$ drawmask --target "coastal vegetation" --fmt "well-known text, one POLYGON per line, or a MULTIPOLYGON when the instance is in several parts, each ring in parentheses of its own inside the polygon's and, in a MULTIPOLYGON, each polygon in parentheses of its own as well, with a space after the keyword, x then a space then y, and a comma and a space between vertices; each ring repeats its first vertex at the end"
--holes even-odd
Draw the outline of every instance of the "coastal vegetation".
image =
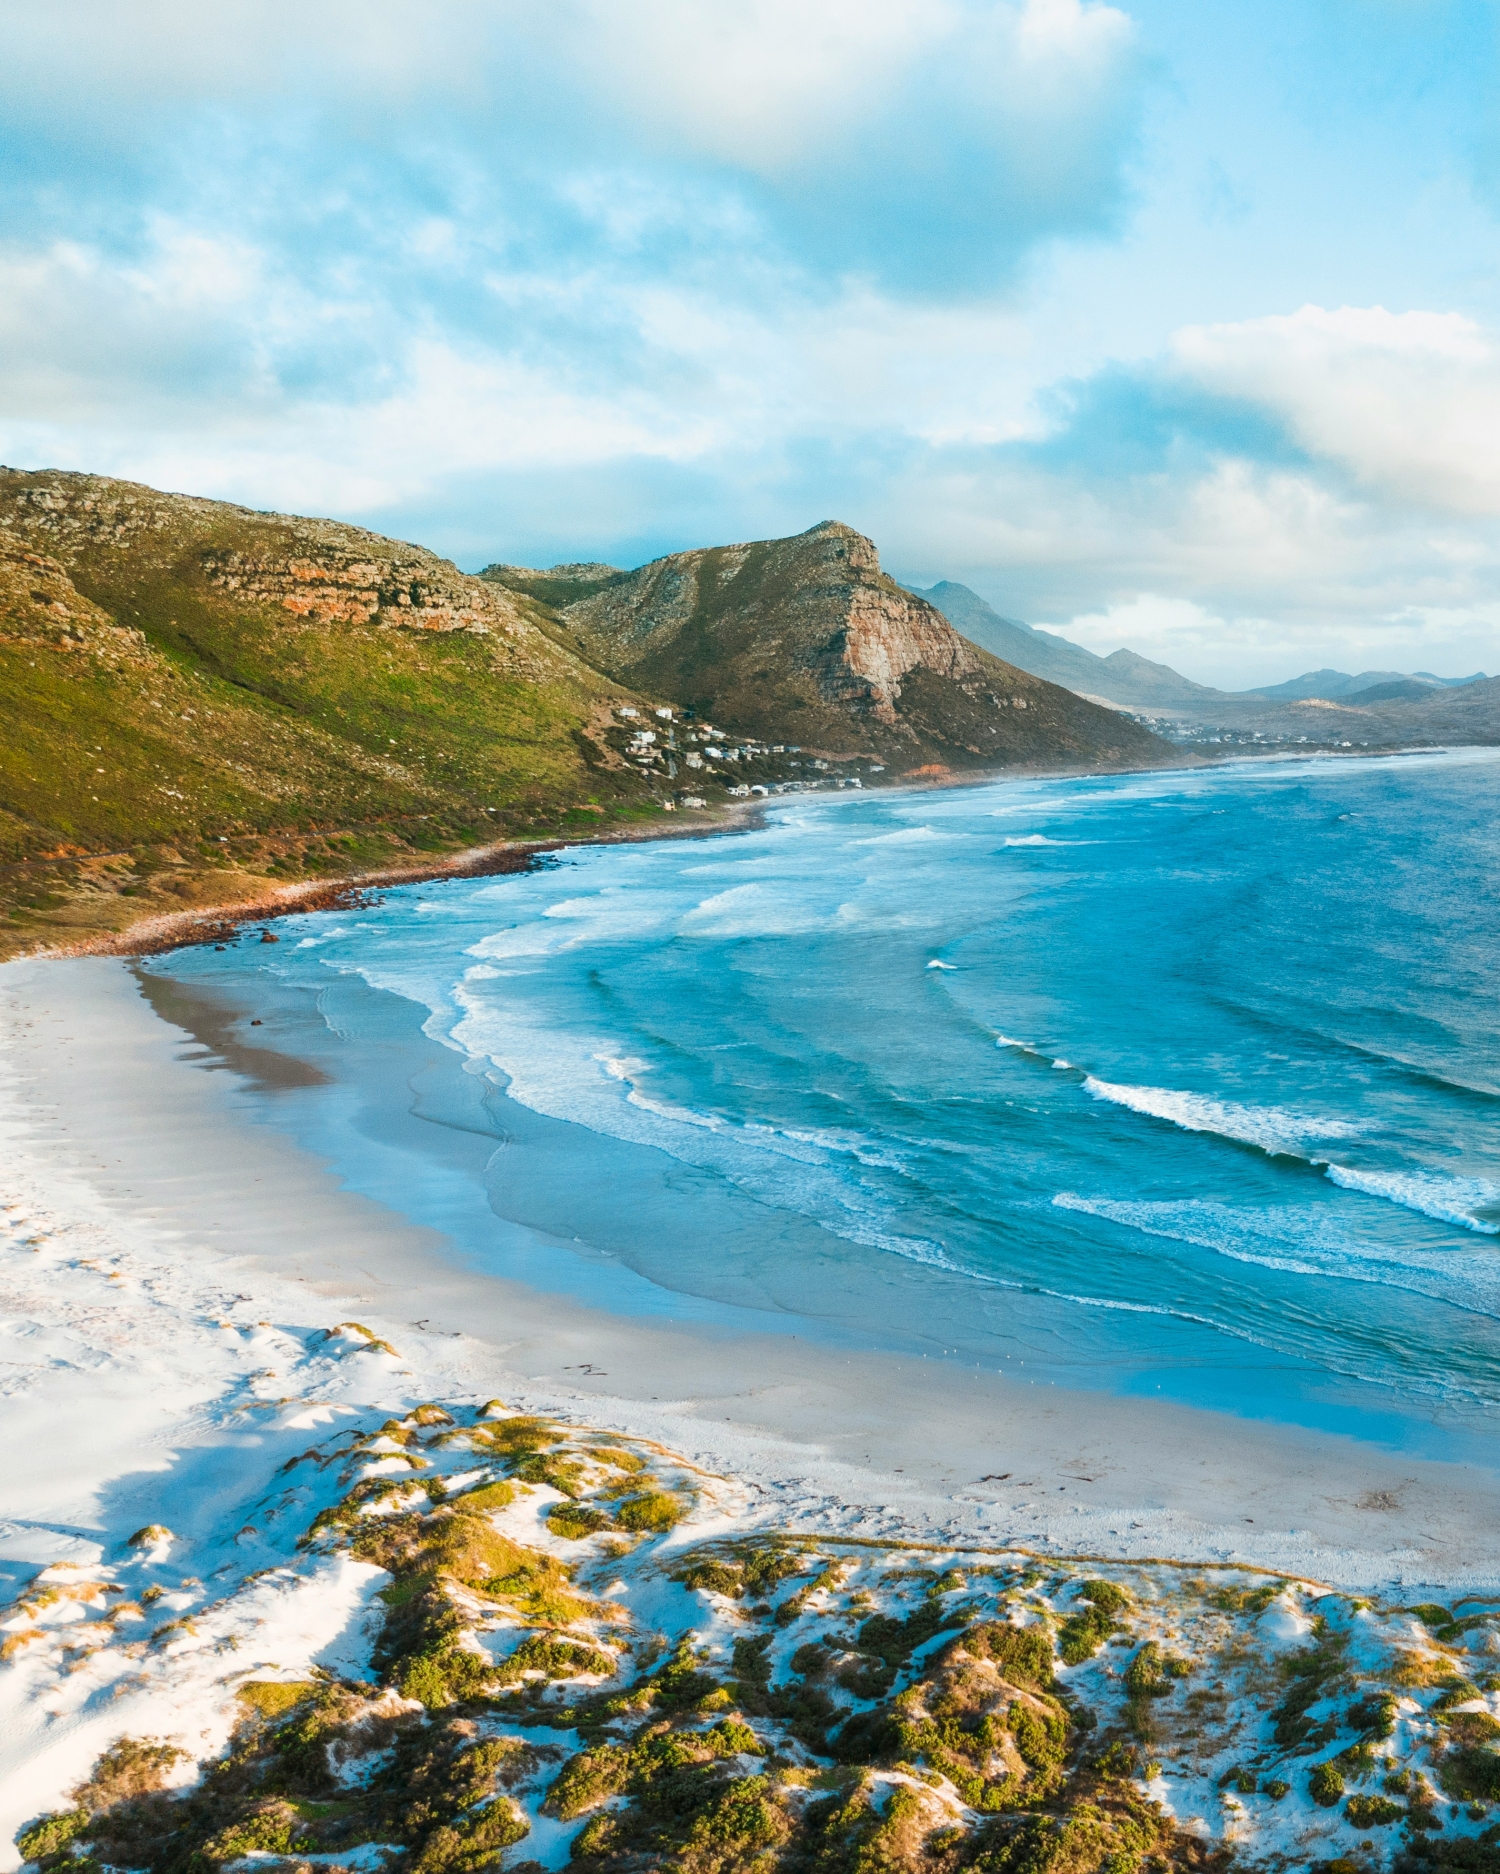
MULTIPOLYGON (((29 1821, 17 1847, 43 1874, 210 1874, 235 1865, 275 1871, 339 1865, 444 1874, 568 1865, 582 1874, 628 1874, 669 1864, 706 1874, 1145 1874, 1247 1867, 1496 1874, 1500 1867, 1499 1605, 1392 1607, 1253 1571, 1085 1561, 745 1529, 726 1534, 717 1482, 668 1454, 531 1414, 430 1401, 308 1448, 291 1469, 325 1497, 301 1537, 305 1569, 364 1568, 380 1586, 365 1667, 281 1676, 227 1666, 228 1744, 195 1764, 176 1736, 118 1736, 63 1804, 29 1821)), ((39 1632, 42 1646, 186 1647, 215 1604, 150 1547, 67 1588, 68 1624, 39 1632), (153 1572, 171 1581, 174 1618, 153 1630, 148 1612, 153 1572)), ((65 1604, 65 1593, 39 1580, 0 1620, 23 1631, 65 1604)))

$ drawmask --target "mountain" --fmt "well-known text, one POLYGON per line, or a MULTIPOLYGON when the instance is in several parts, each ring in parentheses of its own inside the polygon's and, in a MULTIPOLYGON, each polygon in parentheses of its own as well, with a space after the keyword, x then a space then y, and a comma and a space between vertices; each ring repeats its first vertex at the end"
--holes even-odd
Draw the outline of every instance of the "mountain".
POLYGON ((277 882, 419 863, 507 835, 537 837, 659 814, 648 783, 607 745, 605 726, 623 692, 559 639, 551 614, 527 598, 466 575, 427 550, 333 522, 267 514, 90 475, 0 470, 0 955, 45 937, 64 942, 162 911, 263 896, 277 882))
POLYGON ((154 914, 265 899, 277 885, 381 872, 400 876, 504 838, 559 839, 619 826, 659 826, 661 809, 701 798, 668 788, 681 752, 711 807, 754 780, 837 778, 838 757, 864 756, 899 772, 1002 766, 1123 766, 1180 758, 1146 731, 992 658, 880 573, 873 545, 833 522, 793 541, 705 550, 628 572, 595 562, 471 577, 424 548, 331 521, 267 513, 94 475, 0 469, 0 954, 111 933, 154 914), (770 745, 732 772, 640 727, 648 708, 688 705, 770 745), (825 750, 832 771, 810 778, 790 741, 825 750))
MULTIPOLYGON (((1466 678, 1439 678, 1428 672, 1367 671, 1356 676, 1324 668, 1283 683, 1242 692, 1227 692, 1195 683, 1171 669, 1123 648, 1103 658, 1061 637, 1000 615, 967 586, 946 580, 929 588, 907 588, 930 602, 975 642, 1026 671, 1085 695, 1128 709, 1158 710, 1200 723, 1306 741, 1307 722, 1263 707, 1323 700, 1361 707, 1419 701, 1486 681, 1482 672, 1466 678)), ((1408 725, 1403 717, 1382 718, 1374 729, 1388 741, 1399 740, 1408 725)), ((1487 720, 1485 705, 1451 716, 1453 725, 1477 725, 1487 720)), ((1451 720, 1437 711, 1424 720, 1451 720)))
POLYGON ((1318 698, 1329 700, 1352 700, 1360 694, 1366 702, 1380 700, 1369 693, 1375 689, 1394 684, 1426 686, 1427 690, 1462 687, 1485 679, 1482 672, 1466 678, 1441 678, 1425 672, 1407 674, 1394 671, 1368 671, 1355 675, 1324 668, 1273 686, 1264 686, 1240 694, 1278 701, 1297 701, 1318 698))
POLYGON ((1420 698, 1388 702, 1376 712, 1394 739, 1476 745, 1500 745, 1500 678, 1477 678, 1458 685, 1447 684, 1420 698))
POLYGON ((960 631, 995 655, 1032 674, 1081 694, 1127 708, 1194 708, 1222 693, 1192 682, 1166 666, 1124 649, 1102 658, 1062 637, 1002 616, 965 585, 945 580, 929 588, 908 588, 940 610, 960 631))
POLYGON ((794 537, 672 554, 626 574, 601 568, 591 583, 573 566, 543 574, 495 565, 481 575, 535 599, 553 596, 559 624, 583 655, 619 681, 669 697, 738 735, 787 741, 830 754, 870 756, 900 772, 978 769, 1003 765, 1117 767, 1170 761, 1173 752, 1145 729, 991 654, 959 634, 941 611, 882 572, 874 543, 841 523, 830 520, 794 537))
POLYGON ((1355 706, 1369 706, 1377 703, 1399 701, 1424 701, 1431 697, 1437 687, 1434 683, 1414 677, 1397 677, 1390 680, 1344 692, 1340 700, 1355 706))

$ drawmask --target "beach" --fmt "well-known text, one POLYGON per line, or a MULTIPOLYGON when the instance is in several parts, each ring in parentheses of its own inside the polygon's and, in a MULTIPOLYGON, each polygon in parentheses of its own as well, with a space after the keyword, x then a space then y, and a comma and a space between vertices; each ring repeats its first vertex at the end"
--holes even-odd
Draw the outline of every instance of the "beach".
MULTIPOLYGON (((1025 1039, 970 1012, 985 963, 964 931, 907 928, 912 854, 928 889, 976 843, 957 797, 843 805, 692 852, 575 853, 542 870, 296 915, 153 957, 34 958, 0 968, 4 1474, 0 1478, 0 1834, 14 1868, 124 1748, 157 1753, 163 1789, 208 1792, 222 1752, 275 1750, 280 1709, 326 1711, 337 1751, 392 1723, 454 1749, 482 1725, 526 1773, 489 1813, 530 1866, 562 1871, 590 1822, 561 1796, 590 1744, 571 1716, 657 1657, 714 1659, 702 1706, 752 1781, 770 1747, 784 1828, 820 1778, 855 1777, 869 1814, 968 1828, 996 1797, 953 1759, 943 1779, 883 1761, 827 1772, 828 1721, 874 1725, 893 1658, 934 1699, 952 1660, 910 1643, 987 1618, 1057 1634, 1060 1697, 1118 1756, 1106 1791, 1086 1749, 1079 1792, 1166 1839, 1314 1860, 1407 1809, 1365 1792, 1332 1815, 1306 1754, 1366 1707, 1312 1721, 1282 1690, 1281 1656, 1333 1695, 1357 1659, 1419 1823, 1432 1809, 1426 1763, 1457 1793, 1448 1727, 1491 1725, 1500 1484, 1484 1436, 1486 1184, 1380 1170, 1370 1128, 1321 1119, 1342 1153, 1334 1180, 1286 1107, 1088 1077, 1038 1025, 1025 1039), (953 1080, 998 1079, 978 1164, 992 1164, 1008 1115, 1117 1164, 1181 1164, 1186 1196, 1114 1202, 1067 1194, 1062 1222, 1196 1234, 1206 1281, 1238 1300, 1218 1332, 1178 1294, 1190 1265, 1121 1262, 1106 1234, 1066 1287, 998 1280, 1004 1265, 928 1254, 903 1150, 870 1080, 860 1129, 805 1120, 753 1062, 717 1085, 653 1071, 642 1044, 716 1062, 745 1019, 721 983, 769 940, 786 993, 880 1059, 888 1029, 953 1080), (404 1564, 374 1533, 383 1521, 463 1528, 467 1502, 525 1569, 563 1570, 570 1599, 504 1600, 505 1582, 447 1582, 444 1652, 391 1663, 404 1564), (1341 1318, 1389 1360, 1389 1316, 1462 1323, 1457 1392, 1339 1373, 1341 1318), (807 991, 822 926, 859 929, 859 905, 828 856, 851 851, 883 931, 847 1007, 827 972, 807 991), (565 996, 611 982, 640 1001, 631 1040, 608 1049, 565 996), (1304 1328, 1299 1354, 1233 1331, 1282 1305, 1304 1328), (503 1676, 476 1704, 431 1675, 431 1657, 503 1676), (709 1024, 670 1003, 686 936, 709 1024), (734 1575, 769 1558, 774 1597, 745 1605, 734 1575), (1169 1304, 1108 1298, 1107 1283, 1150 1278, 1169 1304), (872 1228, 868 1204, 903 1178, 907 1209, 872 1228), (621 1488, 669 1511, 663 1526, 633 1524, 621 1488), (754 1090, 753 1124, 725 1117, 736 1085, 754 1090), (1252 1231, 1222 1234, 1232 1189, 1252 1231), (1241 1268, 1291 1288, 1257 1299, 1241 1268), (895 1015, 867 1016, 882 977, 895 1015)), ((972 796, 999 821, 1003 927, 1061 893, 1082 840, 1040 789, 972 796)), ((348 1810, 365 1784, 340 1770, 322 1863, 357 1873, 404 1851, 348 1810)), ((1052 1208, 1027 1199, 989 1224, 1005 1255, 1045 1255, 1052 1208)), ((1073 814, 1156 811, 1148 780, 1118 798, 1082 787, 1073 814)), ((787 1055, 794 1083, 830 1083, 814 1025, 787 1055)), ((1448 1808, 1454 1838, 1484 1829, 1486 1805, 1448 1808)), ((1361 1734, 1337 1762, 1363 1778, 1361 1734)))
MULTIPOLYGON (((127 965, 113 959, 11 964, 0 977, 8 1202, 50 1241, 132 1259, 157 1282, 163 1380, 119 1376, 123 1408, 100 1425, 93 1411, 101 1379, 13 1345, 12 1456, 6 1479, 8 1547, 18 1562, 43 1562, 51 1525, 95 1528, 102 1497, 143 1464, 140 1411, 151 1421, 152 1464, 193 1434, 191 1404, 170 1405, 177 1311, 189 1339, 196 1317, 171 1299, 173 1281, 243 1295, 236 1309, 307 1332, 352 1316, 400 1348, 412 1371, 398 1390, 414 1399, 456 1389, 655 1438, 709 1470, 741 1479, 768 1525, 896 1538, 1015 1542, 1051 1552, 1249 1563, 1352 1587, 1435 1584, 1481 1592, 1497 1583, 1490 1539, 1500 1501, 1494 1475, 1474 1465, 1433 1463, 1358 1441, 1136 1399, 1109 1398, 876 1352, 830 1353, 789 1336, 629 1318, 468 1270, 435 1233, 344 1189, 321 1163, 248 1116, 242 1091, 247 1071, 307 1077, 308 1066, 267 1048, 235 1065, 153 1011, 127 965), (26 1413, 67 1411, 75 1388, 90 1401, 87 1448, 24 1435, 26 1413)), ((63 1287, 39 1286, 15 1237, 6 1246, 13 1282, 26 1275, 24 1319, 66 1307, 63 1287)))

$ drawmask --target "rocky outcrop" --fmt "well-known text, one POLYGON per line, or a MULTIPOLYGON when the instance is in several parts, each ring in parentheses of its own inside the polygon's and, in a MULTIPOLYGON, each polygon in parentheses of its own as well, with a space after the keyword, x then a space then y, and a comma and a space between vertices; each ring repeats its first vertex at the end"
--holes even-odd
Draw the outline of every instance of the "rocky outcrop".
POLYGON ((823 700, 894 726, 902 677, 918 666, 957 681, 976 674, 982 655, 933 607, 883 575, 873 541, 837 521, 827 521, 794 538, 673 554, 640 569, 628 579, 564 608, 565 620, 591 640, 607 639, 628 656, 648 655, 711 615, 716 636, 729 637, 738 626, 764 627, 767 648, 788 654, 794 667, 814 677, 823 700))
POLYGON ((78 592, 64 568, 54 559, 35 552, 13 534, 0 529, 0 641, 40 644, 60 653, 92 655, 113 662, 123 659, 137 660, 150 656, 142 632, 119 625, 105 610, 78 592))
POLYGON ((334 622, 373 623, 445 631, 487 632, 514 628, 519 623, 514 606, 505 604, 495 589, 469 579, 429 556, 380 562, 353 552, 325 551, 314 557, 204 552, 201 562, 205 576, 215 588, 257 603, 275 605, 296 618, 321 623, 334 622))
POLYGON ((932 607, 906 596, 863 585, 850 592, 848 621, 816 666, 822 692, 828 700, 867 710, 882 722, 894 726, 902 679, 918 666, 960 683, 979 672, 979 659, 973 650, 932 607))
POLYGON ((68 565, 121 559, 182 574, 190 570, 218 594, 284 613, 287 622, 368 624, 497 635, 541 653, 545 644, 509 592, 467 575, 434 553, 341 523, 272 514, 105 478, 61 472, 34 474, 0 471, 0 524, 36 546, 48 546, 68 565))

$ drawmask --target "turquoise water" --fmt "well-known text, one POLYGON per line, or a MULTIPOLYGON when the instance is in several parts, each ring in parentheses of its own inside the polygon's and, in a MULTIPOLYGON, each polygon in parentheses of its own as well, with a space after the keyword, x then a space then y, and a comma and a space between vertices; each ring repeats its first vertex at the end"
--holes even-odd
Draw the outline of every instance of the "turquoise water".
POLYGON ((1197 773, 1003 783, 940 793, 801 797, 745 836, 569 851, 526 876, 405 888, 370 910, 284 920, 280 945, 177 953, 152 970, 303 1013, 332 1085, 268 1099, 267 1114, 330 1154, 349 1184, 445 1227, 480 1266, 617 1305, 751 1322, 1118 1392, 1142 1392, 1454 1454, 1484 1455, 1500 1382, 1500 751, 1233 767, 1197 773))

